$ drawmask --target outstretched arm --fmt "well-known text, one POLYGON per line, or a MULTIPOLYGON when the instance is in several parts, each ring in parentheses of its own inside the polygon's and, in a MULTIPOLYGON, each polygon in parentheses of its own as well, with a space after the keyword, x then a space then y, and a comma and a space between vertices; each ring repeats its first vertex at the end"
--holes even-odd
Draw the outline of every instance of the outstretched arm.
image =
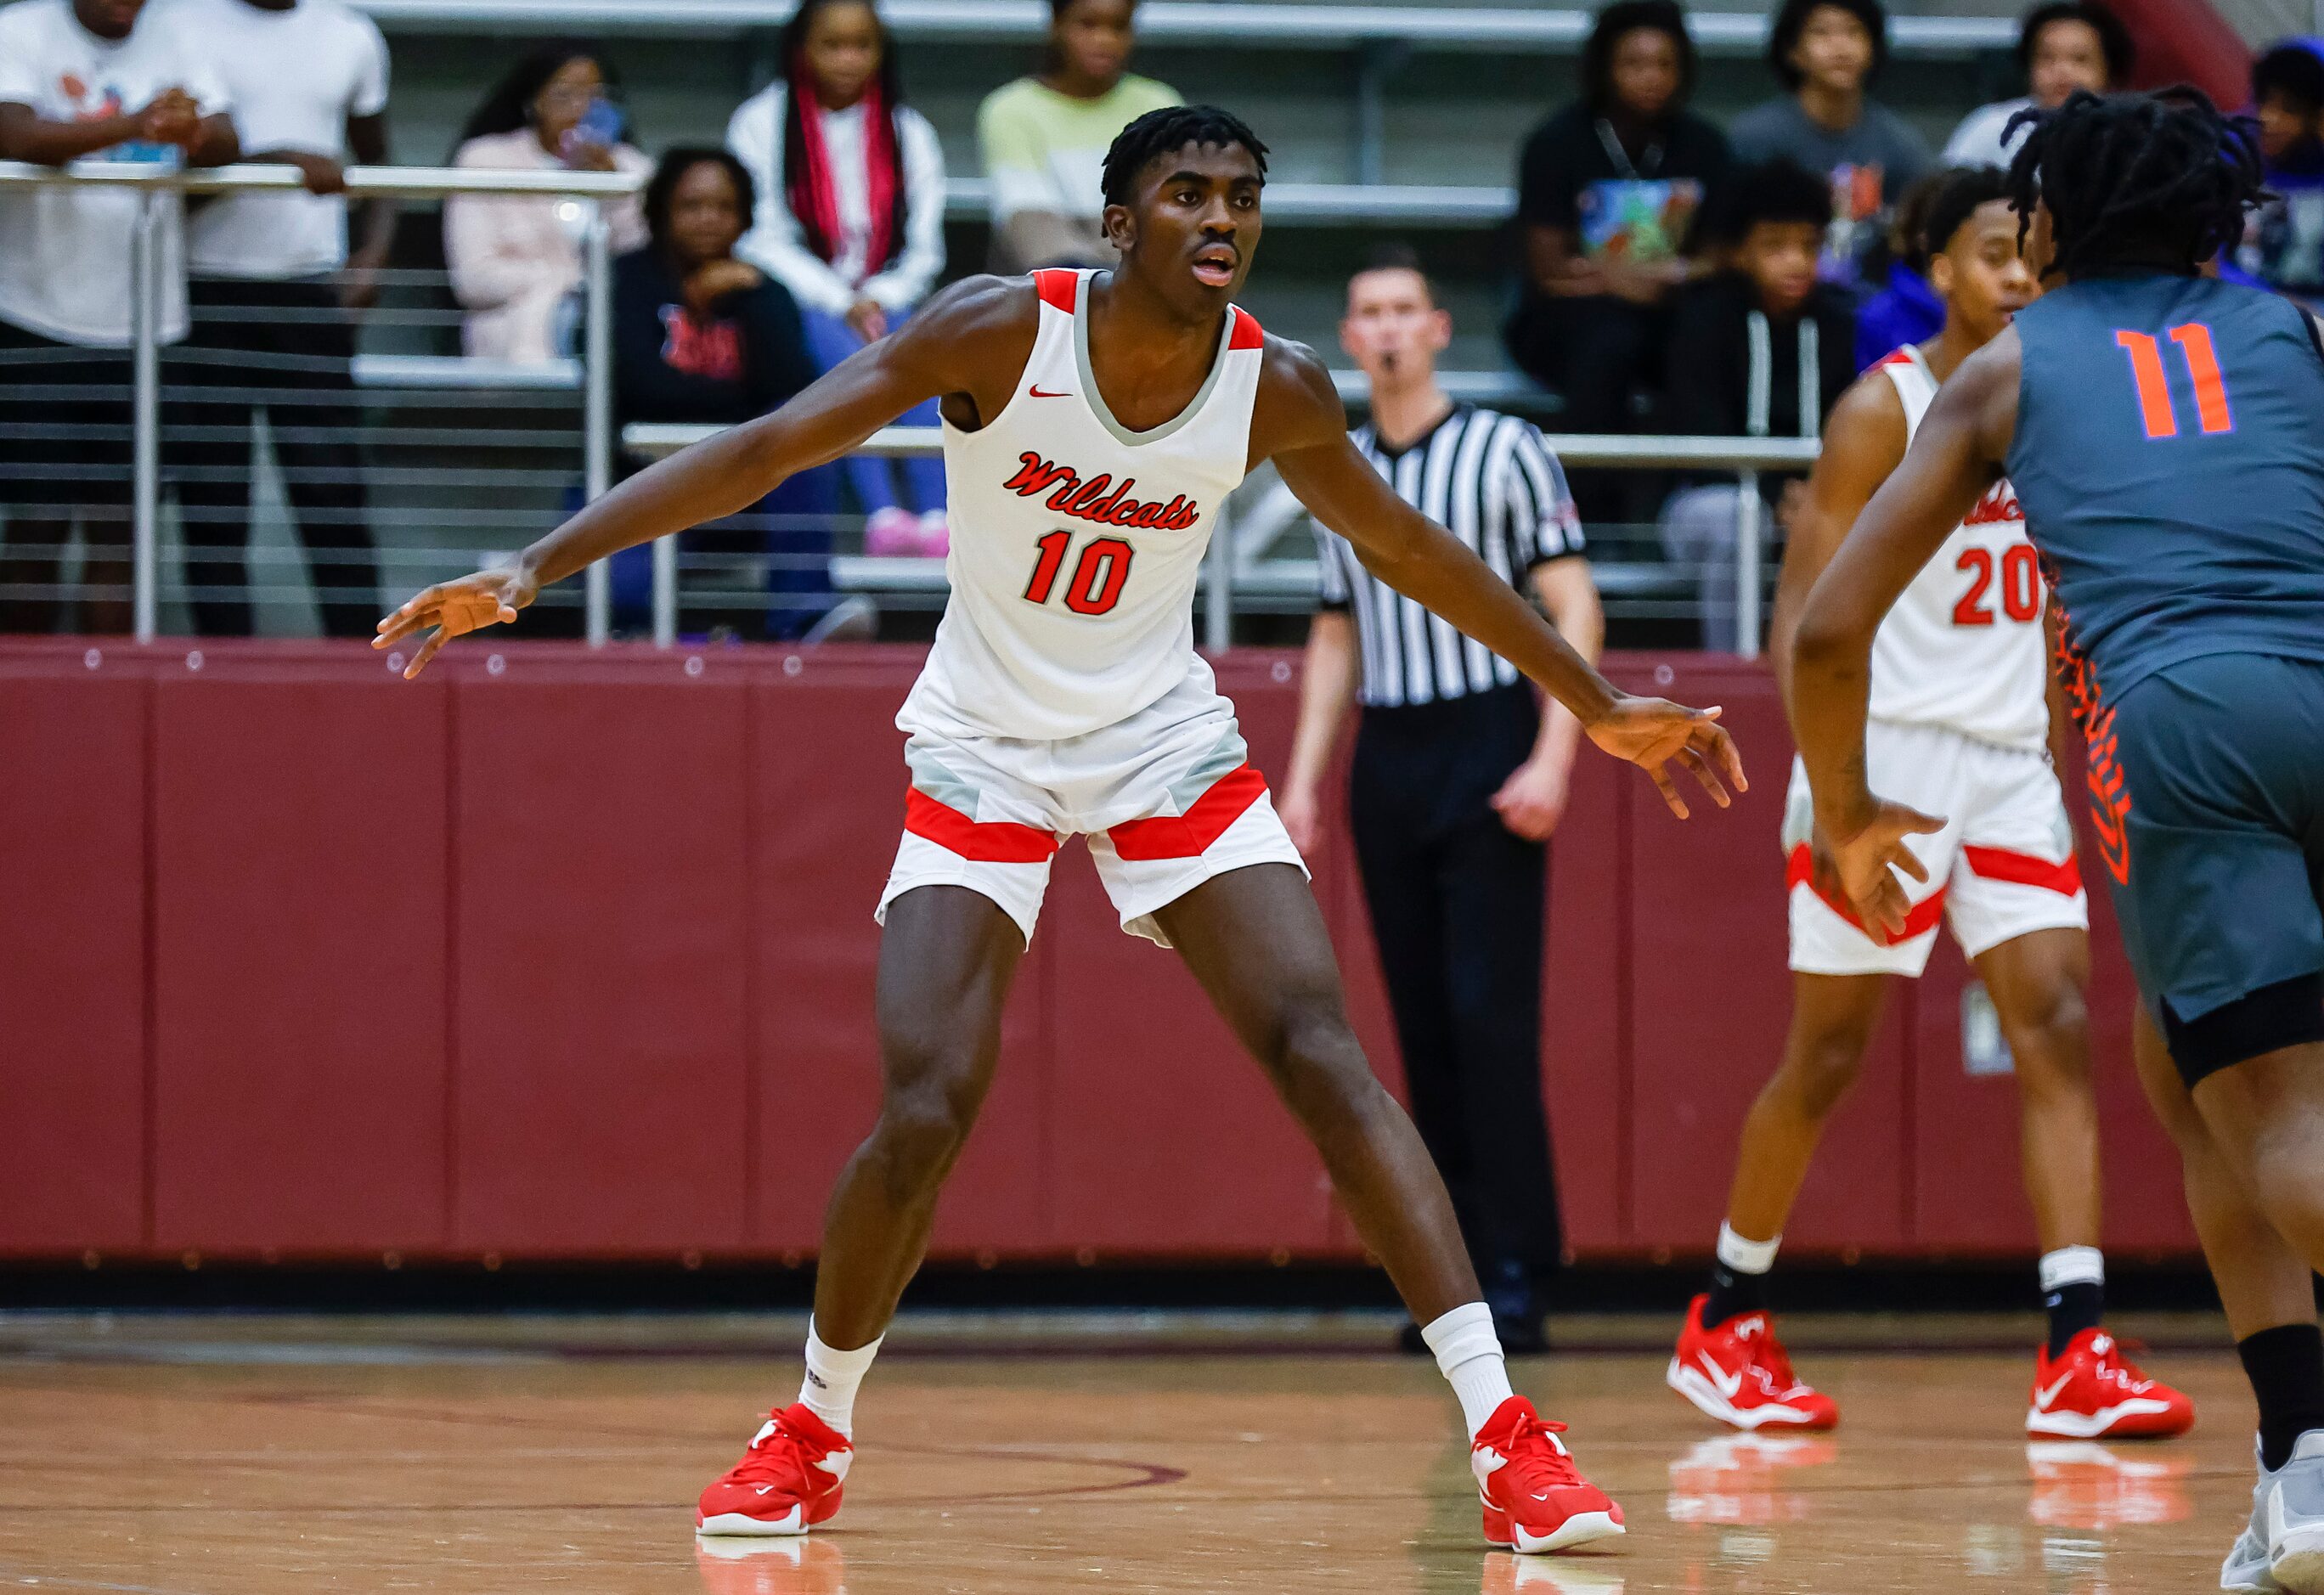
POLYGON ((1718 711, 1699 712, 1623 694, 1570 647, 1514 586, 1456 539, 1398 498, 1350 442, 1342 409, 1324 367, 1305 349, 1270 339, 1254 429, 1254 456, 1273 458, 1286 483, 1322 523, 1347 538, 1372 573, 1509 661, 1571 711, 1599 747, 1646 767, 1681 818, 1688 814, 1665 766, 1674 761, 1686 765, 1720 807, 1729 802, 1722 779, 1740 788, 1747 785, 1730 738, 1715 723, 1718 711))
POLYGON ((1924 880, 1925 871, 1904 844, 1904 836, 1939 830, 1942 822, 1874 796, 1867 782, 1864 745, 1871 648, 1878 627, 1892 604, 1998 475, 2015 428, 2020 364, 2019 342, 2010 330, 1960 364, 1932 401, 1903 462, 1870 500, 1807 597, 1795 635, 1790 677, 1790 707, 1821 828, 1849 897, 1867 922, 1899 932, 1909 903, 1893 869, 1924 880))
POLYGON ((1006 364, 1012 322, 1025 322, 1030 288, 990 278, 971 279, 940 295, 899 332, 854 354, 775 411, 688 447, 632 477, 521 552, 513 569, 484 572, 427 589, 381 622, 374 646, 382 649, 423 629, 432 628, 403 674, 415 677, 448 640, 484 625, 512 622, 540 589, 615 551, 740 512, 795 474, 839 457, 907 410, 928 399, 973 391, 979 360, 1012 379, 1023 359, 1006 364))

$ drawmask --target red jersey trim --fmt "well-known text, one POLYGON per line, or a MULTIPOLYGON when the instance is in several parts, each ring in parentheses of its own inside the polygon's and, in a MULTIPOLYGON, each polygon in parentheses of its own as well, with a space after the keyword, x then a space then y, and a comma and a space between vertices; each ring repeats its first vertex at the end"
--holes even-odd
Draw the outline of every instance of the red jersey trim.
POLYGON ((1264 336, 1262 328, 1253 317, 1239 307, 1232 307, 1231 311, 1234 318, 1234 327, 1229 343, 1229 350, 1261 349, 1264 344, 1264 336))
POLYGON ((1068 315, 1074 314, 1079 280, 1077 272, 1067 269, 1046 269, 1031 272, 1040 300, 1068 315))
POLYGON ((1964 844, 1963 858, 1972 873, 1983 878, 2045 889, 2070 898, 2084 890, 2078 859, 2070 856, 2061 862, 2053 862, 2007 850, 1964 844))
POLYGON ((1112 827, 1107 834, 1120 857, 1128 862, 1148 862, 1198 857, 1268 790, 1264 777, 1247 763, 1226 775, 1206 790, 1183 815, 1135 820, 1112 827))
POLYGON ((1898 364, 1911 364, 1914 362, 1909 346, 1903 346, 1893 351, 1875 363, 1875 368, 1898 364))
POLYGON ((1822 891, 1814 881, 1811 847, 1805 843, 1795 845, 1788 859, 1787 890, 1804 886, 1844 920, 1879 945, 1895 945, 1910 941, 1935 928, 1942 917, 1946 890, 1941 886, 1935 892, 1909 909, 1904 932, 1892 937, 1867 927, 1848 902, 1822 891))
POLYGON ((968 860, 981 862, 1038 863, 1047 862, 1061 846, 1057 834, 1034 826, 1010 822, 978 822, 914 788, 908 790, 905 829, 968 860))

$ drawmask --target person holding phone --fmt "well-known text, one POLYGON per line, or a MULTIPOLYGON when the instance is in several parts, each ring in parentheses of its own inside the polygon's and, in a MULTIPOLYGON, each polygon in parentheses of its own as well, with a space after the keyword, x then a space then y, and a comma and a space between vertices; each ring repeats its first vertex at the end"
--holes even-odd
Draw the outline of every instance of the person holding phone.
MULTIPOLYGON (((465 309, 464 349, 473 358, 542 363, 564 354, 572 324, 567 300, 582 283, 588 207, 581 201, 542 196, 460 195, 444 206, 445 254, 455 295, 465 309)), ((453 161, 458 167, 510 170, 567 170, 649 173, 652 162, 628 141, 617 78, 594 45, 563 40, 540 46, 520 60, 469 119, 453 161)), ((647 240, 640 202, 632 198, 607 202, 614 253, 636 249, 647 240)))

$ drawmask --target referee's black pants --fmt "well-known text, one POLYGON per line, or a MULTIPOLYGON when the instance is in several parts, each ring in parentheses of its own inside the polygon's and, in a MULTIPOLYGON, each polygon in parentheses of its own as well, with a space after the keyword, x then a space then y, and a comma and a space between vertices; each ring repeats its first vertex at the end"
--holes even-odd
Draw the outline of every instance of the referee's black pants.
POLYGON ((1489 801, 1533 750, 1539 715, 1531 688, 1520 685, 1425 705, 1364 709, 1354 751, 1351 796, 1352 833, 1403 1056, 1415 1123, 1446 1182, 1469 1249, 1487 1287, 1545 1278, 1561 1262, 1562 1235, 1541 1080, 1539 1048, 1547 850, 1511 834, 1489 801))
POLYGON ((259 281, 195 277, 189 283, 193 322, 189 339, 172 353, 171 424, 164 430, 183 515, 187 583, 198 633, 209 636, 248 636, 254 629, 247 567, 255 410, 267 409, 285 492, 304 546, 324 632, 332 637, 369 637, 380 615, 379 577, 357 437, 364 418, 352 374, 356 327, 328 278, 259 281))

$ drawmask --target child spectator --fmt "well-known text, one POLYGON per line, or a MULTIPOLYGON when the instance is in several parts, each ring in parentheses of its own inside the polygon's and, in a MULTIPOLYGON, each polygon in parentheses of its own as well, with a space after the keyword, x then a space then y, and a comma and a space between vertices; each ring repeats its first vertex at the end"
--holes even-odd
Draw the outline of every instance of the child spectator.
POLYGON ((369 638, 379 613, 378 574, 367 512, 353 371, 358 309, 371 303, 393 237, 395 207, 383 200, 365 206, 362 244, 350 257, 344 161, 386 162, 389 55, 378 26, 341 0, 176 0, 185 20, 207 41, 233 99, 248 162, 291 165, 301 172, 308 192, 222 195, 201 205, 188 225, 188 251, 194 325, 180 368, 193 394, 181 413, 189 432, 168 440, 184 518, 187 571, 197 629, 205 635, 250 635, 254 626, 247 570, 255 413, 269 411, 272 440, 327 635, 369 638), (311 393, 310 402, 288 401, 285 392, 311 393))
MULTIPOLYGON (((468 312, 464 329, 464 350, 475 358, 539 363, 565 354, 573 320, 566 300, 583 281, 586 203, 553 197, 464 195, 448 198, 444 207, 445 252, 455 294, 468 312)), ((571 41, 540 46, 519 61, 470 117, 453 161, 462 168, 649 172, 649 159, 623 139, 617 81, 594 46, 571 41)), ((639 204, 632 198, 605 201, 615 252, 635 249, 645 238, 639 204)))
POLYGON ((2006 133, 2011 120, 2027 108, 2054 109, 2077 88, 2102 94, 2127 80, 2135 64, 2135 44, 2129 32, 2111 10, 2098 0, 2054 0, 2026 14, 2015 57, 2027 79, 2030 95, 1982 106, 1965 116, 1945 146, 1942 159, 1946 167, 2006 166, 2025 129, 2012 137, 2006 133))
MULTIPOLYGON (((945 169, 936 136, 925 117, 904 103, 894 44, 871 0, 803 0, 781 38, 782 78, 738 109, 728 126, 727 145, 750 168, 763 200, 740 253, 782 281, 803 313, 808 349, 825 371, 904 320, 928 292, 944 265, 945 169)), ((843 467, 866 514, 866 549, 882 554, 943 554, 947 545, 942 462, 918 456, 899 463, 913 506, 899 505, 890 459, 849 456, 843 467)), ((907 414, 901 424, 935 428, 939 419, 933 401, 907 414)))
POLYGON ((1772 25, 1767 60, 1788 92, 1738 115, 1729 130, 1738 160, 1759 162, 1783 159, 1831 177, 1831 217, 1821 269, 1831 280, 1854 282, 1864 254, 1877 238, 1888 210, 1932 163, 1926 143, 1902 117, 1868 96, 1868 87, 1886 62, 1888 18, 1878 0, 1785 0, 1772 25))
MULTIPOLYGON (((776 408, 814 380, 816 373, 793 297, 784 285, 734 253, 753 223, 756 185, 742 161, 723 148, 674 148, 663 157, 642 200, 650 243, 615 261, 613 282, 614 401, 617 420, 734 426, 776 408)), ((831 607, 829 527, 796 492, 777 491, 758 513, 781 517, 774 537, 756 528, 718 523, 682 534, 685 553, 732 557, 776 553, 770 585, 778 596, 769 629, 776 637, 798 636, 831 607)), ((650 559, 614 558, 617 604, 632 587, 642 589, 650 559)))
MULTIPOLYGON (((132 620, 128 551, 133 491, 132 254, 142 199, 132 191, 60 186, 0 195, 0 502, 10 509, 6 553, 0 559, 0 631, 53 631, 65 607, 54 595, 76 517, 86 545, 84 625, 94 631, 128 631, 132 620)), ((148 14, 145 0, 23 0, 0 9, 0 158, 58 167, 83 160, 204 165, 226 164, 239 153, 227 88, 208 65, 199 35, 164 9, 148 14)), ((161 206, 157 337, 168 345, 188 334, 180 202, 165 196, 161 206)))
POLYGON ((2273 46, 2255 61, 2253 78, 2266 185, 2275 197, 2252 214, 2237 263, 2270 287, 2315 306, 2324 302, 2324 40, 2293 38, 2273 46))
POLYGON ((1931 252, 1924 235, 1930 207, 1950 174, 1941 170, 1926 176, 1909 189, 1899 204, 1889 231, 1886 286, 1858 308, 1856 340, 1856 364, 1859 373, 1904 345, 1923 342, 1941 329, 1944 315, 1942 301, 1926 278, 1931 252))
MULTIPOLYGON (((1523 250, 1523 293, 1503 337, 1519 367, 1564 395, 1563 430, 1619 433, 1631 426, 1633 393, 1651 383, 1664 334, 1667 296, 1686 277, 1692 226, 1707 191, 1723 178, 1729 161, 1727 141, 1715 126, 1684 108, 1696 78, 1697 59, 1675 0, 1619 0, 1602 10, 1582 54, 1582 99, 1553 114, 1528 136, 1520 159, 1518 221, 1523 250)), ((1613 519, 1618 484, 1599 472, 1574 475, 1585 519, 1613 519)))
POLYGON ((1038 76, 1019 78, 990 94, 979 110, 979 141, 991 197, 996 271, 1022 272, 1047 266, 1111 266, 1116 254, 1102 232, 1102 167, 1108 146, 1123 126, 1149 111, 1183 103, 1175 88, 1126 72, 1134 42, 1135 0, 1053 0, 1047 62, 1038 76))
MULTIPOLYGON (((1671 431, 1693 436, 1816 438, 1826 412, 1855 378, 1853 309, 1849 292, 1818 278, 1818 259, 1829 217, 1829 190, 1821 176, 1780 160, 1738 174, 1732 194, 1733 267, 1684 290, 1674 308, 1667 363, 1687 379, 1673 383, 1666 403, 1671 431)), ((1699 568, 1704 647, 1732 652, 1739 641, 1735 600, 1741 488, 1731 480, 1682 489, 1665 508, 1660 534, 1669 558, 1699 568)), ((1759 538, 1772 554, 1775 503, 1788 477, 1763 472, 1759 538)))

